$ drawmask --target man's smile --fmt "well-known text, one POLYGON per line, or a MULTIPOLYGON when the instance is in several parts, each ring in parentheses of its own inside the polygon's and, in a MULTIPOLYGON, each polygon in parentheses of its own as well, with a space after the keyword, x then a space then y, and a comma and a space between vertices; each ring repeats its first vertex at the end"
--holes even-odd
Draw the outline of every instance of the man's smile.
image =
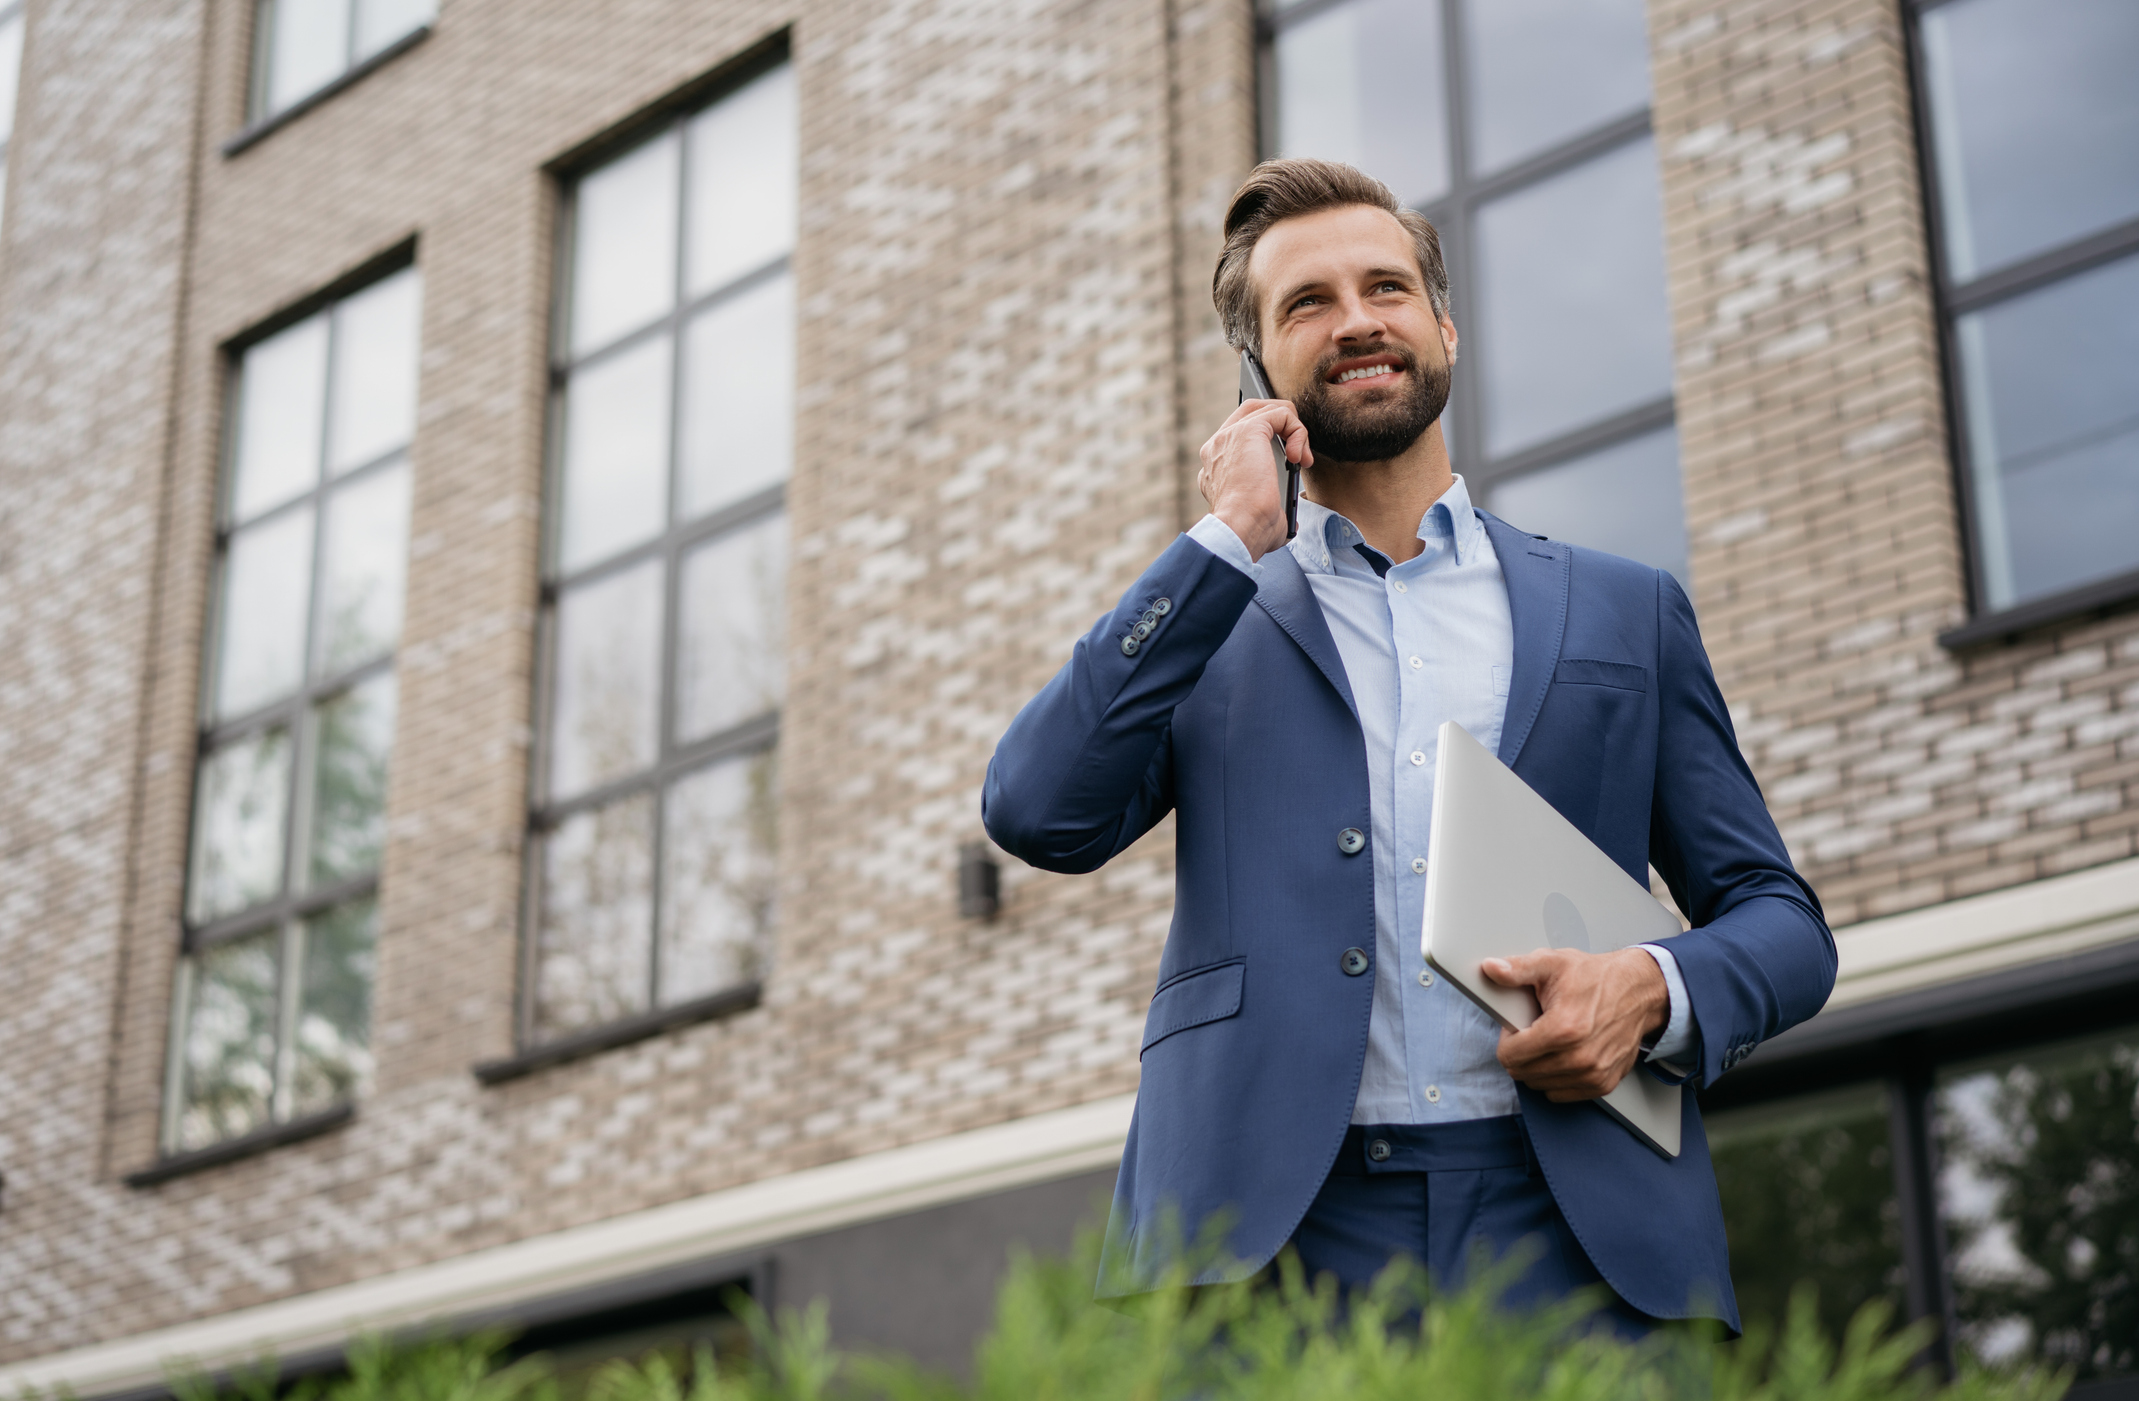
POLYGON ((1381 355, 1366 359, 1341 362, 1326 375, 1327 383, 1343 384, 1386 377, 1403 373, 1404 367, 1400 359, 1393 355, 1381 355))

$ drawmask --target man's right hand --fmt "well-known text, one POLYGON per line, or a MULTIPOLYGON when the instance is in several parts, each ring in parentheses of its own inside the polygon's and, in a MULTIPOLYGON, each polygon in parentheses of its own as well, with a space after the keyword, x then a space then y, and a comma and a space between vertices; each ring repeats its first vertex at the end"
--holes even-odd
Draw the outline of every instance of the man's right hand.
POLYGON ((1274 466, 1270 443, 1273 435, 1284 438, 1287 459, 1305 468, 1313 464, 1306 431, 1290 402, 1281 400, 1247 400, 1240 405, 1202 447, 1198 486, 1212 513, 1235 532, 1255 560, 1286 542, 1283 476, 1274 466))

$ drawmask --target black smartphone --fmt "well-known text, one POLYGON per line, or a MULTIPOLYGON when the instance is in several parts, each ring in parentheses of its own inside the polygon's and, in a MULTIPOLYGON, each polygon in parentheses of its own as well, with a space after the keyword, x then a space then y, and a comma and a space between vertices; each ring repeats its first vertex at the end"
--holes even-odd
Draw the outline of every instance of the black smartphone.
MULTIPOLYGON (((1300 486, 1300 468, 1287 459, 1283 438, 1273 433, 1271 442, 1275 464, 1285 477, 1285 502, 1286 536, 1289 541, 1297 535, 1297 509, 1300 486)), ((1255 399, 1269 400, 1278 398, 1271 387, 1267 376, 1253 352, 1243 349, 1241 353, 1240 402, 1255 399)))

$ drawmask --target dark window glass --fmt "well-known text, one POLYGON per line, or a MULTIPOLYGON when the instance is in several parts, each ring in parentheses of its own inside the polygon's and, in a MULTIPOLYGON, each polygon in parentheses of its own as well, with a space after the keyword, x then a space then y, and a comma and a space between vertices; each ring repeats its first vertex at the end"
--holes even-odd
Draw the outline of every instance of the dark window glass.
POLYGON ((1371 172, 1413 207, 1427 205, 1447 193, 1450 173, 1444 81, 1441 5, 1434 0, 1355 0, 1285 25, 1275 43, 1279 104, 1278 153, 1340 160, 1371 172))
POLYGON ((2127 1034, 2049 1048, 1983 1065, 1957 1067, 1940 1077, 1933 1110, 1941 1154, 1939 1188, 1962 1351, 1986 1364, 2036 1361, 2073 1369, 2079 1380, 2139 1374, 2139 1035, 2127 1034))
POLYGON ((1836 1336, 1856 1310, 1875 1297, 1889 1301, 1900 1316, 1906 1284, 1889 1131, 1888 1096, 1877 1087, 1800 1098, 1714 1115, 1706 1124, 1726 1221, 1734 1283, 1744 1320, 1778 1322, 1785 1317, 1792 1292, 1802 1287, 1816 1291, 1819 1319, 1836 1336))
POLYGON ((1641 0, 1490 0, 1466 8, 1473 162, 1480 171, 1491 172, 1548 149, 1601 124, 1641 113, 1650 103, 1645 7, 1641 0))
POLYGON ((1683 582, 1687 577, 1687 541, 1680 506, 1680 477, 1676 429, 1669 427, 1513 478, 1494 487, 1486 505, 1521 530, 1571 540, 1669 571, 1683 582))

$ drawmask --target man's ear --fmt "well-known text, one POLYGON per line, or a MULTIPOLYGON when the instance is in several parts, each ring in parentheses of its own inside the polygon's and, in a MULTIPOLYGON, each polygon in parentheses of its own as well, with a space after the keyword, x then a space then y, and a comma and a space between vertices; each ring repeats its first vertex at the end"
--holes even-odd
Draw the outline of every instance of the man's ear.
POLYGON ((1457 358, 1459 337, 1453 322, 1445 313, 1437 318, 1448 364, 1453 366, 1457 358))

